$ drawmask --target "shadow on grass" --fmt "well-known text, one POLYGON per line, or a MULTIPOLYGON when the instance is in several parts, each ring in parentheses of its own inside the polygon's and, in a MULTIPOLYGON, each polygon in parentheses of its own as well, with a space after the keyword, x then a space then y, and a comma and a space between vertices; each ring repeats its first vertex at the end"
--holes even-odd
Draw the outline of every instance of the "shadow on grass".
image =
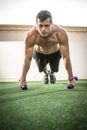
MULTIPOLYGON (((39 91, 36 89, 39 89, 39 86, 38 88, 34 89, 36 88, 32 89, 24 90, 18 90, 20 91, 15 90, 15 87, 13 92, 13 89, 11 93, 11 90, 8 95, 8 93, 6 93, 6 98, 2 98, 0 101, 0 105, 2 103, 11 102, 19 100, 23 100, 29 98, 29 97, 32 98, 38 97, 44 95, 44 96, 50 94, 55 94, 60 92, 65 92, 69 93, 74 92, 83 92, 87 93, 87 91, 86 90, 74 89, 76 88, 72 89, 61 89, 51 90, 53 89, 49 90, 51 89, 43 90, 41 92, 41 88, 39 91), (31 91, 34 90, 35 89, 35 91, 31 91)), ((64 93, 60 94, 62 95, 64 93)), ((5 93, 4 94, 5 96, 5 93)))
POLYGON ((85 87, 87 88, 87 83, 77 83, 78 86, 85 87))
POLYGON ((67 87, 66 81, 62 82, 58 82, 55 84, 53 84, 45 85, 40 82, 32 82, 28 84, 28 90, 22 90, 18 85, 17 87, 18 83, 11 83, 7 84, 7 86, 6 88, 6 83, 2 83, 1 85, 2 87, 0 89, 0 103, 8 102, 18 100, 22 100, 26 98, 31 97, 39 96, 49 94, 61 92, 87 92, 86 89, 87 91, 87 81, 83 81, 85 82, 81 81, 77 82, 77 84, 74 89, 67 89, 66 85, 67 87))
POLYGON ((10 94, 14 93, 13 94, 17 93, 26 92, 29 90, 32 91, 33 90, 40 89, 41 86, 39 86, 35 88, 33 87, 29 89, 29 87, 27 90, 23 90, 18 86, 10 88, 0 89, 0 96, 3 95, 9 94, 12 93, 10 94))

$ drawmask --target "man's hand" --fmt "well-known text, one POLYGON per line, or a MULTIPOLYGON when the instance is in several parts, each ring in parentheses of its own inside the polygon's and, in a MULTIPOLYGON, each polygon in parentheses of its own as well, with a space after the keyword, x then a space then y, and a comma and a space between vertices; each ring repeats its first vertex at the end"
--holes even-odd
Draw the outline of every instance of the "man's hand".
POLYGON ((74 79, 70 81, 68 81, 68 84, 72 84, 74 87, 76 84, 76 80, 74 79))
POLYGON ((67 88, 70 89, 74 88, 75 84, 76 86, 76 80, 77 82, 78 78, 77 76, 74 76, 72 80, 68 80, 68 83, 67 88))

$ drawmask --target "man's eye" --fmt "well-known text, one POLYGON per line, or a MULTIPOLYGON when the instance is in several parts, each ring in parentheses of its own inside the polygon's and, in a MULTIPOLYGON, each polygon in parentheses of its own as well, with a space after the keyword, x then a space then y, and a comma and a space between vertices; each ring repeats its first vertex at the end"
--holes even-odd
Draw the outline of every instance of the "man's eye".
POLYGON ((44 27, 42 26, 44 25, 39 25, 40 28, 44 27))
POLYGON ((45 27, 49 27, 49 25, 45 25, 45 27))
POLYGON ((47 28, 51 25, 39 25, 40 28, 44 27, 47 28))

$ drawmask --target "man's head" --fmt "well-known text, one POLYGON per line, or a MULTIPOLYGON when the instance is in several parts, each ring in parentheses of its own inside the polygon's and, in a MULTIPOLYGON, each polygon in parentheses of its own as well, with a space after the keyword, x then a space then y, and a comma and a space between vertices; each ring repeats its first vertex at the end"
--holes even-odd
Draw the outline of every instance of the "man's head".
POLYGON ((50 12, 46 10, 43 10, 41 11, 37 14, 36 19, 37 29, 41 36, 45 37, 48 36, 51 31, 52 19, 51 13, 50 12))
POLYGON ((42 22, 47 19, 49 18, 51 23, 52 23, 52 16, 50 12, 46 10, 43 10, 39 12, 36 17, 36 24, 38 21, 38 19, 42 22))

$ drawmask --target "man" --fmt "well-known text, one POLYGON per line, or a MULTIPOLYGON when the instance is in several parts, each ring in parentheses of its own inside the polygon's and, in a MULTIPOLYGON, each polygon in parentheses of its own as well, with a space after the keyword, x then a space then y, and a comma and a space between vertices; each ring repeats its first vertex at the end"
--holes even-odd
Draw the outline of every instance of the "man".
POLYGON ((58 26, 53 24, 52 19, 51 13, 50 12, 46 10, 43 10, 39 12, 36 17, 36 26, 32 27, 32 28, 28 33, 25 40, 25 56, 23 68, 22 75, 20 81, 20 86, 23 90, 26 89, 27 89, 26 77, 27 73, 30 68, 30 66, 32 58, 33 56, 36 61, 37 67, 38 65, 39 72, 44 72, 44 77, 43 81, 46 85, 49 81, 49 77, 50 79, 50 83, 54 83, 56 82, 56 78, 54 74, 54 72, 58 72, 59 62, 62 54, 64 62, 64 63, 68 76, 68 84, 72 85, 69 87, 73 88, 75 86, 76 82, 76 81, 73 77, 72 68, 70 58, 69 49, 68 38, 66 33, 63 29, 58 26), (50 73, 47 69, 47 66, 48 62, 50 67, 50 73))

